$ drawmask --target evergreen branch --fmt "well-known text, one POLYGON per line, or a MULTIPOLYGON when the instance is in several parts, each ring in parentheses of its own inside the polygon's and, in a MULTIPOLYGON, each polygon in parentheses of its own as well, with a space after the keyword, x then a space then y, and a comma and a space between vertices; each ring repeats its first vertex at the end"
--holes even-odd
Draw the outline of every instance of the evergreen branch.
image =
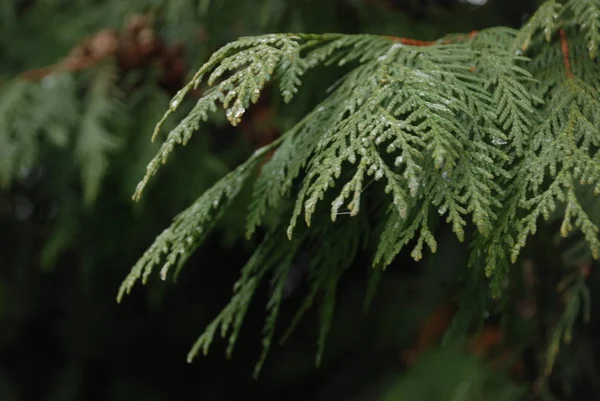
MULTIPOLYGON (((422 260, 426 246, 434 253, 439 243, 434 228, 443 217, 461 242, 471 226, 469 265, 477 277, 490 277, 492 295, 498 297, 508 284, 511 270, 528 239, 549 219, 558 216, 562 219, 561 232, 565 237, 578 228, 595 258, 600 255, 599 227, 578 189, 581 184, 600 192, 600 111, 598 67, 592 59, 580 57, 587 41, 594 40, 573 28, 591 26, 571 15, 572 3, 562 8, 556 1, 547 1, 520 31, 500 27, 464 35, 450 35, 433 42, 368 35, 271 35, 241 39, 218 50, 174 100, 172 106, 156 128, 206 76, 209 88, 192 111, 171 131, 138 188, 136 196, 177 144, 186 142, 202 120, 221 103, 232 126, 256 99, 267 81, 277 79, 284 102, 290 101, 302 83, 302 76, 308 69, 323 65, 347 66, 347 72, 327 90, 327 98, 268 148, 276 149, 254 182, 246 222, 246 234, 249 238, 260 226, 278 234, 284 229, 279 223, 291 210, 286 239, 270 233, 243 271, 231 302, 195 344, 191 357, 201 348, 206 352, 219 326, 229 336, 231 351, 244 314, 261 278, 273 272, 272 289, 264 331, 263 352, 255 373, 259 372, 270 346, 283 294, 287 272, 298 249, 308 249, 311 254, 310 289, 282 340, 283 342, 309 308, 320 300, 317 363, 320 363, 335 306, 335 295, 340 278, 353 261, 363 236, 373 236, 374 230, 361 224, 368 218, 381 222, 374 248, 373 265, 365 306, 370 302, 381 273, 410 242, 412 259, 422 260), (549 45, 553 34, 558 29, 559 40, 549 45), (305 227, 299 227, 298 219, 304 218, 305 227)), ((182 263, 204 238, 198 235, 186 244, 186 237, 198 226, 204 236, 220 215, 209 205, 233 187, 229 200, 251 176, 244 168, 234 171, 199 198, 196 212, 184 211, 140 260, 122 287, 120 297, 141 276, 144 281, 154 265, 166 260, 163 277, 171 264, 182 263)), ((262 152, 248 161, 251 171, 262 159, 262 152)))
POLYGON ((600 1, 596 0, 570 0, 565 4, 565 8, 569 10, 573 13, 575 21, 585 33, 585 38, 588 43, 587 47, 589 52, 589 56, 591 59, 595 59, 600 39, 600 1))
POLYGON ((154 267, 164 262, 160 272, 161 278, 165 281, 169 270, 173 266, 182 266, 189 256, 204 240, 218 219, 233 201, 265 155, 276 143, 256 150, 252 157, 214 185, 185 210, 176 216, 171 226, 161 233, 132 269, 120 288, 117 298, 119 303, 125 293, 129 293, 136 282, 141 278, 143 283, 145 284, 154 267))
POLYGON ((207 327, 204 332, 196 341, 188 354, 187 360, 191 363, 200 351, 206 355, 218 329, 223 338, 228 337, 227 356, 231 356, 246 312, 261 280, 265 275, 272 271, 274 275, 272 284, 273 292, 267 307, 270 311, 264 329, 263 351, 255 369, 255 376, 259 373, 271 344, 280 305, 282 301, 283 289, 289 269, 296 251, 289 252, 285 249, 275 246, 276 242, 271 241, 271 236, 267 236, 243 269, 240 277, 234 286, 234 295, 228 304, 207 327))
POLYGON ((331 318, 335 308, 337 283, 344 273, 350 266, 357 253, 362 248, 365 229, 364 215, 360 215, 356 218, 346 219, 334 226, 320 227, 308 231, 302 246, 310 250, 312 255, 310 266, 310 289, 292 320, 288 328, 281 337, 280 343, 283 344, 291 334, 307 311, 319 300, 319 330, 317 348, 316 363, 320 364, 323 354, 327 335, 330 329, 331 318))
POLYGON ((168 110, 157 124, 151 140, 156 138, 163 124, 179 106, 190 91, 197 88, 208 74, 207 84, 212 87, 198 101, 196 105, 184 119, 169 133, 159 152, 148 165, 146 174, 139 183, 133 196, 134 200, 139 200, 143 191, 149 180, 167 160, 176 144, 186 144, 193 132, 197 130, 201 121, 208 119, 208 112, 215 112, 219 102, 225 111, 228 120, 233 126, 237 125, 248 107, 258 101, 261 91, 275 73, 281 80, 281 91, 285 101, 289 102, 295 93, 300 82, 299 78, 310 65, 310 60, 301 58, 302 40, 308 41, 307 46, 336 39, 339 35, 264 35, 266 36, 242 38, 225 46, 219 50, 199 69, 190 82, 173 97, 168 110))
POLYGON ((519 51, 524 52, 528 49, 532 41, 533 36, 538 30, 542 29, 547 42, 550 42, 553 33, 556 28, 556 23, 559 17, 559 12, 562 11, 563 6, 554 0, 550 0, 543 3, 525 25, 520 30, 514 42, 512 50, 514 52, 519 51))
POLYGON ((291 250, 286 250, 286 254, 282 257, 283 261, 279 265, 275 272, 271 283, 272 289, 272 294, 267 304, 268 315, 263 330, 263 350, 255 367, 254 376, 258 376, 268 354, 272 341, 274 335, 276 322, 284 295, 287 279, 296 249, 291 250))
POLYGON ((18 79, 0 86, 0 188, 7 188, 19 174, 32 168, 37 161, 41 141, 48 141, 51 145, 61 148, 65 148, 74 132, 73 127, 76 123, 79 110, 77 99, 75 95, 76 86, 72 77, 67 75, 58 75, 47 78, 41 85, 18 79), (60 102, 55 100, 60 97, 60 102), (30 112, 35 109, 35 113, 30 112))
POLYGON ((292 188, 294 179, 300 174, 316 145, 320 131, 320 127, 327 123, 319 118, 324 115, 325 106, 321 106, 318 110, 312 111, 306 118, 278 140, 282 143, 275 151, 272 157, 262 168, 261 173, 254 184, 251 203, 249 207, 246 228, 246 236, 249 238, 263 221, 264 216, 268 208, 272 210, 276 209, 284 197, 288 196, 292 188), (309 120, 314 116, 314 121, 309 120))
POLYGON ((81 132, 75 144, 75 155, 81 167, 82 182, 84 187, 84 201, 88 204, 92 203, 99 192, 101 181, 108 167, 108 156, 120 147, 121 140, 112 135, 107 128, 108 123, 114 128, 119 116, 118 104, 115 100, 113 83, 114 73, 112 66, 108 65, 95 72, 85 105, 85 108, 81 123, 81 132))
POLYGON ((593 169, 593 166, 599 166, 586 150, 590 145, 598 143, 599 135, 598 130, 585 115, 591 115, 596 119, 600 111, 600 101, 585 97, 588 110, 584 115, 582 98, 586 92, 593 90, 585 83, 575 79, 568 79, 557 91, 554 99, 548 106, 549 115, 535 135, 533 149, 536 154, 530 155, 529 164, 528 189, 532 194, 522 204, 529 214, 517 222, 519 235, 515 245, 513 246, 511 259, 515 261, 528 236, 535 233, 537 217, 543 216, 547 221, 556 207, 556 201, 565 202, 567 206, 561 234, 566 237, 571 228, 570 220, 571 216, 577 217, 576 224, 582 229, 590 245, 594 259, 600 255, 600 243, 597 238, 597 228, 580 206, 575 193, 575 182, 581 175, 582 170, 580 166, 586 166, 586 179, 600 176, 600 169, 593 169), (542 190, 542 185, 550 179, 548 187, 542 190))

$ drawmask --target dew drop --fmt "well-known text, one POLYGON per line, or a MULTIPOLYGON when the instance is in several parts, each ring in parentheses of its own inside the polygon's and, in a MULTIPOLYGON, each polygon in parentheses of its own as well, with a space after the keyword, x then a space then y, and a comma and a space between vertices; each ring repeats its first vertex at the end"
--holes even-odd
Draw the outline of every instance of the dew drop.
POLYGON ((167 276, 168 269, 168 265, 165 265, 161 268, 160 275, 161 280, 165 281, 167 276))

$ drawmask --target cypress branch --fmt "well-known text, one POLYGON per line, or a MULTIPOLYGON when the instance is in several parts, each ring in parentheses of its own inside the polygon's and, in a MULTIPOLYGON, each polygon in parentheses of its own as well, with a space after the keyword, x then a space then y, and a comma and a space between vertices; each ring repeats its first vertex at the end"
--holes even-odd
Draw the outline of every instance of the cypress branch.
MULTIPOLYGON (((291 327, 320 296, 319 362, 335 304, 336 285, 344 271, 350 266, 364 239, 378 234, 366 221, 382 221, 380 236, 368 246, 375 269, 384 269, 410 244, 412 257, 417 261, 437 249, 435 226, 445 219, 460 241, 470 241, 469 268, 490 280, 490 292, 498 298, 508 286, 511 266, 517 261, 530 236, 557 214, 562 221, 560 232, 565 237, 576 229, 582 234, 594 259, 599 257, 598 223, 585 205, 582 185, 600 191, 600 134, 599 71, 594 59, 598 41, 598 0, 559 2, 547 1, 520 31, 499 27, 463 35, 450 35, 433 42, 370 35, 308 34, 278 34, 242 38, 219 49, 171 102, 171 107, 156 127, 155 134, 192 89, 204 85, 208 88, 189 114, 169 133, 133 196, 138 199, 148 181, 178 144, 185 144, 209 113, 221 108, 235 127, 269 81, 276 80, 284 102, 291 102, 307 70, 326 65, 344 67, 340 78, 327 92, 327 97, 291 129, 213 186, 173 221, 137 263, 119 291, 119 300, 141 278, 144 282, 155 266, 163 264, 162 277, 172 265, 181 265, 199 245, 245 183, 254 186, 245 231, 250 238, 260 226, 269 233, 243 271, 231 301, 199 339, 189 356, 190 361, 200 349, 206 352, 219 326, 229 338, 231 351, 248 304, 261 279, 273 274, 273 289, 265 331, 264 352, 269 349, 282 296, 282 283, 293 254, 302 247, 311 251, 311 288, 291 327), (269 227, 264 219, 267 212, 276 214, 277 221, 289 220, 288 226, 269 227), (275 151, 256 176, 252 173, 270 149, 275 151)), ((560 333, 570 331, 581 302, 571 300, 560 333)), ((374 272, 367 301, 373 296, 373 287, 381 275, 374 272)), ((256 371, 265 362, 263 353, 256 371)))

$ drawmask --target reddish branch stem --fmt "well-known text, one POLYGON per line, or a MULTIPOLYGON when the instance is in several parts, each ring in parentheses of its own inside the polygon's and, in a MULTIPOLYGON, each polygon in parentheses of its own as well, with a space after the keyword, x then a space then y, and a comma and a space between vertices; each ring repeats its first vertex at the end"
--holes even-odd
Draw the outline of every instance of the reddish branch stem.
POLYGON ((388 38, 395 42, 396 42, 400 43, 404 45, 417 46, 430 46, 435 44, 437 42, 433 41, 424 41, 413 39, 400 37, 392 36, 388 36, 388 38))
POLYGON ((566 73, 568 79, 572 79, 574 77, 573 76, 570 63, 569 50, 566 34, 564 30, 565 29, 560 29, 559 32, 560 36, 561 50, 563 55, 563 59, 565 67, 566 73))
MULTIPOLYGON (((421 47, 426 46, 430 46, 434 45, 438 43, 437 41, 425 41, 408 38, 393 36, 386 36, 386 38, 404 45, 415 46, 419 46, 421 47)), ((464 35, 463 37, 467 36, 469 39, 473 39, 477 35, 478 31, 473 29, 468 35, 464 35)), ((452 43, 449 41, 445 41, 440 43, 443 44, 452 43)))

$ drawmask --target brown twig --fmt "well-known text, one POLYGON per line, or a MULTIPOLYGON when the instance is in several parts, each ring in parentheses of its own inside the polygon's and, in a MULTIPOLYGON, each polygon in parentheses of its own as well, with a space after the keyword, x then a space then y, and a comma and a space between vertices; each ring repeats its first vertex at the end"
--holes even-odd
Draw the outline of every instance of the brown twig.
MULTIPOLYGON (((393 36, 384 36, 387 38, 395 42, 410 46, 419 46, 417 47, 431 46, 439 43, 442 44, 447 44, 452 42, 448 40, 442 42, 434 41, 424 41, 415 39, 393 36)), ((477 30, 473 30, 468 34, 460 36, 460 38, 467 37, 472 40, 476 36, 478 32, 477 30)))
POLYGON ((386 38, 404 45, 415 46, 430 46, 436 44, 436 42, 434 41, 424 41, 413 39, 394 36, 386 36, 386 38))
POLYGON ((574 77, 573 76, 570 63, 569 53, 569 49, 567 40, 566 33, 564 29, 560 29, 559 32, 560 36, 561 50, 563 55, 563 59, 566 71, 566 74, 568 79, 572 79, 574 77))

